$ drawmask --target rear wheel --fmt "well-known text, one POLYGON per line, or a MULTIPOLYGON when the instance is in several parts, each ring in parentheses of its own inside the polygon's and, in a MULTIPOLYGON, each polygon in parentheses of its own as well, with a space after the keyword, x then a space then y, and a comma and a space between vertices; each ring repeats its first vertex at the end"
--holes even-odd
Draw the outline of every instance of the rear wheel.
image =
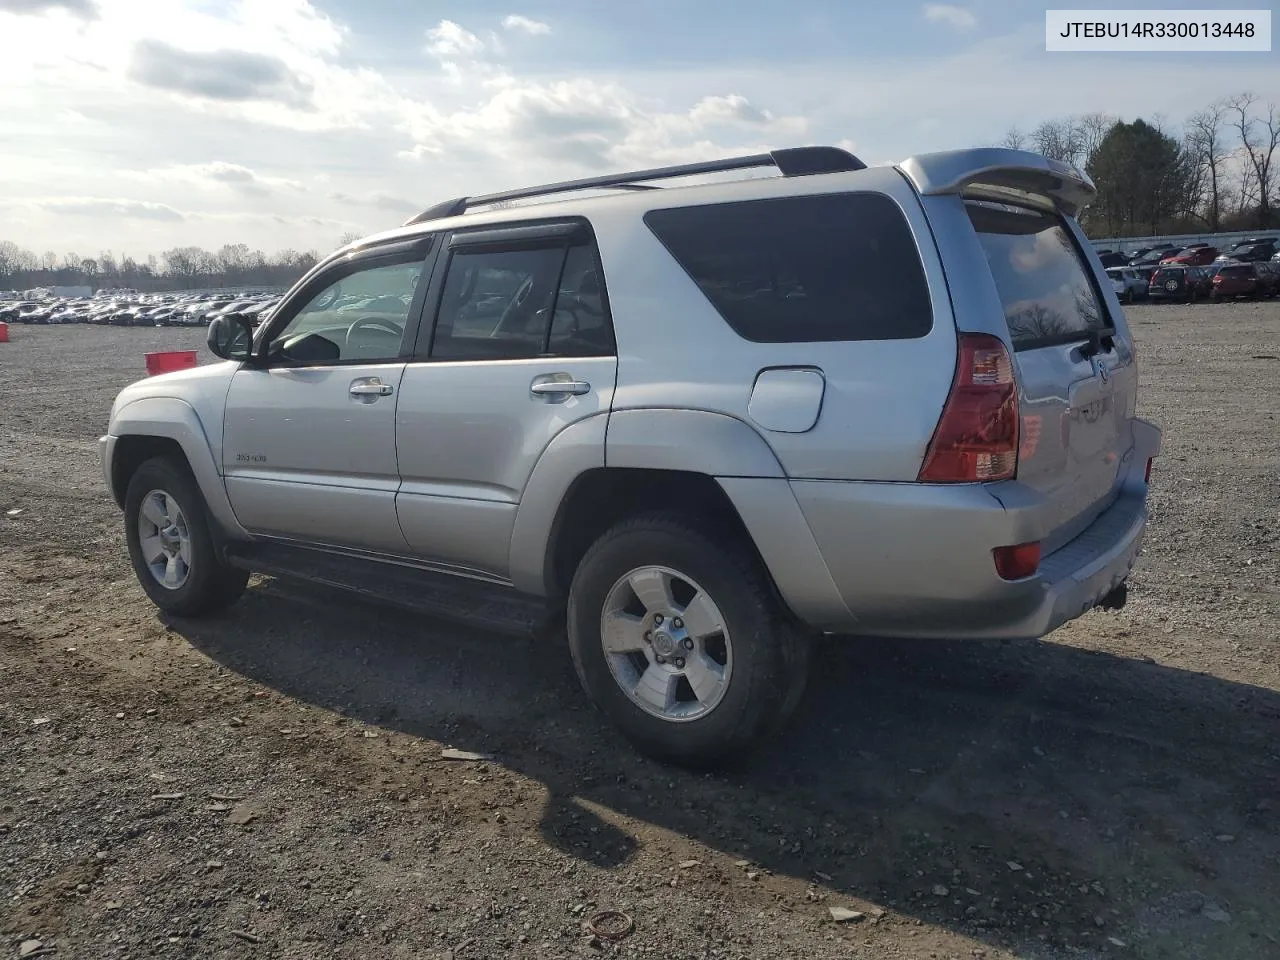
POLYGON ((761 740, 781 729, 801 699, 808 671, 808 638, 785 616, 749 544, 721 544, 692 522, 671 514, 655 513, 629 520, 606 532, 587 552, 573 577, 568 604, 568 635, 575 668, 590 699, 640 751, 661 760, 696 767, 717 766, 742 759, 761 740))
POLYGON ((185 465, 165 456, 146 460, 131 476, 125 499, 126 538, 132 563, 141 586, 155 605, 165 611, 180 616, 204 616, 220 612, 239 598, 247 583, 249 573, 227 566, 218 556, 210 529, 208 513, 198 485, 185 465))

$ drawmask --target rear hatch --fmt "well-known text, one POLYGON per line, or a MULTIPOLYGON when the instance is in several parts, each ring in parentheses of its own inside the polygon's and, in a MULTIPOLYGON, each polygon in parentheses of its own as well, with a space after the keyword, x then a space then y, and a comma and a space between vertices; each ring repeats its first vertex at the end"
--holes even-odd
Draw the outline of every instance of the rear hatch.
POLYGON ((989 201, 967 200, 965 207, 990 269, 1013 346, 1019 387, 1020 439, 1016 480, 1045 496, 1044 550, 1049 553, 1079 533, 1115 499, 1122 460, 1132 446, 1131 416, 1134 409, 1136 374, 1127 337, 1115 329, 1097 279, 1067 222, 1057 213, 989 201))
POLYGON ((1253 290, 1255 278, 1254 268, 1250 265, 1223 265, 1214 275, 1213 283, 1215 288, 1224 294, 1235 294, 1253 290))

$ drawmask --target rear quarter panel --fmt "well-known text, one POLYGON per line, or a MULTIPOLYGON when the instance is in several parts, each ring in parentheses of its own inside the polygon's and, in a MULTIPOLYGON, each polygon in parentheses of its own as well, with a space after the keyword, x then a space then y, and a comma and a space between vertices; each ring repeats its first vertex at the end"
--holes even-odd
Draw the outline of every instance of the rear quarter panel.
POLYGON ((955 329, 947 283, 918 196, 901 175, 887 166, 846 174, 755 181, 745 196, 742 183, 685 194, 674 190, 667 205, 674 206, 850 191, 874 191, 888 195, 900 207, 912 228, 925 270, 934 314, 931 332, 919 339, 830 343, 755 343, 738 336, 637 214, 656 205, 649 195, 612 206, 594 219, 616 329, 619 363, 614 412, 650 409, 692 409, 724 414, 750 425, 766 440, 790 478, 914 481, 951 384, 956 354, 955 329), (826 384, 820 415, 811 430, 801 433, 773 432, 753 422, 748 408, 753 384, 760 370, 792 366, 821 368, 826 384))

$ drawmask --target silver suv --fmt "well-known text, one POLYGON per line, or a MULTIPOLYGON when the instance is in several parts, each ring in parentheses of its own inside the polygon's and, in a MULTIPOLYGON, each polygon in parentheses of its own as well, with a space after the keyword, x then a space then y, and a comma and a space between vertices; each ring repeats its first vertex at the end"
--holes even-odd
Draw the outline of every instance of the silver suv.
POLYGON ((1074 218, 1096 193, 1083 172, 1037 155, 994 148, 938 153, 872 169, 841 149, 814 147, 542 186, 439 204, 402 227, 342 248, 301 279, 257 330, 236 314, 212 322, 208 345, 224 362, 147 379, 121 391, 101 443, 106 480, 125 515, 129 553, 143 587, 158 607, 180 616, 210 615, 239 597, 250 571, 302 576, 493 625, 546 626, 542 611, 563 612, 573 663, 590 698, 641 750, 671 761, 705 765, 744 755, 798 704, 815 632, 908 637, 1038 638, 1096 606, 1121 606, 1146 523, 1147 480, 1161 432, 1134 415, 1138 380, 1132 340, 1114 290, 1074 218), (729 180, 724 172, 766 167, 778 175, 729 180))

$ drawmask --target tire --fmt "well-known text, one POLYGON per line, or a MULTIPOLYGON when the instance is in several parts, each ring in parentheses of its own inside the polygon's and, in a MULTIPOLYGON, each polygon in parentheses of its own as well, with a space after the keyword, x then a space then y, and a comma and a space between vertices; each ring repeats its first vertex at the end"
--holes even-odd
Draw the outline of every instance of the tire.
POLYGON ((130 478, 125 499, 125 531, 130 557, 139 583, 157 608, 176 616, 199 617, 217 614, 235 602, 245 589, 249 573, 225 565, 217 554, 204 499, 186 464, 164 456, 145 461, 130 478), (177 585, 165 586, 152 568, 172 552, 176 562, 165 563, 165 575, 172 575, 177 585), (156 507, 161 507, 169 534, 160 534, 156 507), (144 528, 154 531, 144 552, 144 528))
POLYGON ((568 597, 567 624, 571 655, 582 686, 593 703, 641 753, 662 761, 696 769, 738 764, 761 742, 781 731, 801 700, 808 674, 810 639, 784 612, 750 544, 714 538, 695 523, 674 513, 658 512, 631 518, 604 533, 577 566, 568 597), (630 583, 643 582, 651 599, 655 567, 672 574, 666 597, 673 600, 661 629, 630 583), (606 653, 602 620, 626 596, 633 600, 620 615, 632 629, 618 632, 617 647, 637 643, 630 653, 606 653), (719 640, 714 630, 684 628, 676 614, 696 607, 704 624, 723 624, 719 640), (703 664, 698 674, 704 692, 716 688, 713 696, 695 694, 691 666, 685 670, 685 653, 689 664, 703 664), (668 714, 685 711, 680 719, 658 715, 658 683, 664 684, 668 714), (694 589, 710 600, 712 615, 702 602, 692 603, 694 589), (640 688, 650 691, 649 708, 639 705, 640 688), (668 655, 666 665, 655 662, 664 651, 668 655), (636 642, 650 626, 649 639, 636 642), (643 675, 653 683, 637 683, 643 675), (628 579, 639 570, 639 580, 628 579))

